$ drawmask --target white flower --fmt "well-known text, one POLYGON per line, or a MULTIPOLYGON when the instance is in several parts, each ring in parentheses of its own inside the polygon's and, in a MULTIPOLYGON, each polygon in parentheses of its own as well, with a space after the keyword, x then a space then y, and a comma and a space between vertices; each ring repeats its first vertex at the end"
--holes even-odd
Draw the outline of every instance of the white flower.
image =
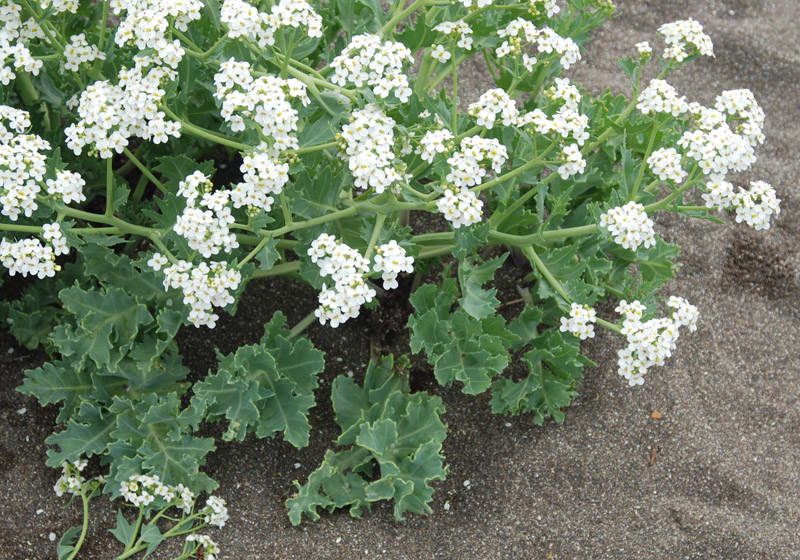
POLYGON ((388 289, 398 288, 397 275, 401 272, 411 273, 414 269, 414 258, 406 255, 405 249, 398 244, 395 240, 391 240, 389 243, 381 245, 376 249, 375 262, 372 269, 376 272, 382 272, 383 288, 388 289))
POLYGON ((432 45, 433 48, 430 55, 441 63, 446 63, 451 57, 451 52, 441 45, 432 45))
POLYGON ((676 90, 664 80, 654 79, 649 82, 647 87, 640 94, 638 100, 637 108, 642 114, 659 113, 667 113, 677 117, 689 110, 689 107, 685 100, 685 96, 678 97, 676 90))
POLYGON ((661 148, 654 151, 647 160, 647 164, 653 173, 658 176, 660 180, 664 181, 668 180, 679 184, 687 176, 687 172, 681 167, 681 155, 673 148, 661 148))
POLYGON ((337 242, 335 237, 322 233, 311 245, 307 253, 318 266, 322 277, 330 276, 334 282, 333 290, 324 284, 318 298, 320 304, 315 313, 322 325, 330 322, 331 327, 336 328, 340 324, 359 315, 361 305, 371 301, 377 293, 371 288, 365 277, 370 271, 369 261, 354 249, 343 243, 337 242))
POLYGON ((735 209, 737 223, 743 222, 757 230, 765 230, 770 228, 770 220, 772 216, 780 213, 780 199, 776 198, 776 193, 772 186, 763 181, 756 181, 751 183, 750 190, 739 189, 739 192, 735 195, 732 203, 735 209))
POLYGON ((622 333, 627 337, 628 346, 618 351, 618 373, 627 379, 630 386, 644 384, 644 376, 652 366, 662 366, 675 348, 681 327, 686 326, 691 333, 697 329, 698 309, 684 299, 675 296, 668 298, 667 305, 673 310, 670 318, 655 318, 643 323, 641 319, 646 308, 638 300, 631 303, 622 300, 615 311, 624 314, 622 333))
POLYGON ((713 45, 709 36, 704 33, 702 25, 696 20, 688 19, 662 25, 658 30, 664 37, 667 46, 664 51, 663 58, 672 58, 679 63, 695 52, 707 56, 713 56, 713 45))
POLYGON ((403 180, 403 176, 394 168, 394 131, 395 121, 389 117, 375 104, 369 104, 362 110, 353 112, 350 123, 343 126, 341 136, 344 142, 344 154, 349 160, 349 167, 353 175, 355 187, 360 189, 375 188, 375 193, 381 193, 395 182, 403 180))
POLYGON ((501 117, 503 126, 509 126, 515 123, 519 115, 519 112, 514 101, 508 95, 504 90, 497 88, 484 92, 477 102, 471 104, 468 108, 469 114, 477 119, 477 125, 491 129, 494 125, 497 115, 501 117))
POLYGON ((624 248, 636 251, 641 244, 646 248, 656 245, 654 224, 645 211, 644 206, 632 201, 621 207, 612 208, 608 212, 601 215, 600 226, 608 231, 613 237, 615 242, 624 248))
POLYGON ((378 35, 370 34, 356 35, 344 50, 332 61, 331 66, 335 71, 331 79, 336 84, 343 86, 350 82, 358 88, 371 85, 375 94, 382 98, 387 98, 391 92, 403 103, 407 102, 411 94, 407 77, 403 72, 404 64, 413 62, 412 52, 401 43, 386 41, 382 43, 378 35))
POLYGON ((464 225, 471 225, 480 221, 483 203, 476 195, 465 186, 459 188, 454 186, 445 187, 443 195, 437 202, 437 208, 443 215, 451 223, 454 228, 458 228, 464 225))
POLYGON ((205 514, 204 521, 209 524, 222 528, 229 519, 228 511, 224 500, 215 496, 210 496, 206 502, 206 508, 202 511, 205 514))
POLYGON ((186 542, 197 542, 197 548, 202 547, 204 560, 218 560, 220 551, 218 545, 210 537, 203 535, 190 534, 186 538, 186 542))
POLYGON ((569 318, 561 316, 560 323, 561 321, 560 332, 570 332, 575 336, 583 340, 594 337, 594 329, 593 325, 596 321, 596 314, 595 310, 586 305, 582 306, 576 303, 572 303, 569 318))

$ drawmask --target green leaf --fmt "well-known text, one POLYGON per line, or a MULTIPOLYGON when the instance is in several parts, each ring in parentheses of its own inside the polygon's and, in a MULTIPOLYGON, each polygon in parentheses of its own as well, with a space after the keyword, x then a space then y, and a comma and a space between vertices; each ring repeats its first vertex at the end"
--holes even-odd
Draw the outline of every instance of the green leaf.
POLYGON ((402 520, 406 512, 420 513, 431 512, 429 505, 433 492, 431 482, 444 479, 447 473, 440 448, 446 435, 446 427, 438 417, 444 410, 441 399, 424 393, 409 394, 407 381, 395 373, 392 357, 388 356, 380 361, 370 363, 363 388, 341 375, 333 382, 332 395, 337 421, 342 428, 342 434, 337 441, 339 446, 350 446, 338 452, 327 451, 322 464, 310 476, 304 486, 295 481, 298 491, 286 504, 290 521, 297 526, 304 515, 312 520, 319 519, 319 507, 330 511, 347 506, 351 516, 358 517, 376 501, 393 499, 395 519, 402 520))
POLYGON ((142 527, 140 538, 144 543, 149 543, 144 556, 145 558, 154 552, 157 547, 165 540, 165 538, 156 525, 148 524, 142 527))
POLYGON ((563 422, 564 418, 563 408, 568 407, 576 393, 575 391, 582 377, 582 368, 592 362, 580 355, 578 343, 566 341, 557 330, 552 329, 543 332, 532 341, 533 348, 523 356, 523 361, 528 365, 529 375, 517 382, 503 377, 492 382, 492 397, 491 404, 493 412, 515 415, 529 413, 533 413, 533 421, 541 426, 545 418, 552 416, 557 422, 563 422))
POLYGON ((124 352, 131 347, 140 327, 150 324, 154 320, 145 305, 137 303, 135 299, 119 288, 109 288, 103 291, 93 289, 85 290, 75 286, 59 292, 64 308, 76 315, 79 328, 71 334, 72 342, 76 344, 72 349, 80 349, 101 368, 111 363, 112 349, 116 354, 124 352))
POLYGON ((635 89, 636 86, 636 72, 638 65, 638 61, 634 61, 631 57, 624 58, 617 57, 617 61, 625 74, 630 80, 631 84, 635 89))
POLYGON ((59 540, 57 547, 58 560, 64 560, 69 557, 71 553, 75 550, 75 544, 83 528, 79 526, 77 527, 73 527, 66 531, 59 540))
POLYGON ((220 357, 218 372, 195 384, 192 406, 213 421, 223 418, 229 420, 225 438, 242 440, 252 431, 259 437, 273 437, 276 432, 283 432, 285 439, 297 447, 308 445, 310 426, 307 418, 308 412, 315 404, 313 392, 318 385, 316 375, 324 369, 323 355, 305 338, 287 339, 289 331, 284 328, 285 318, 282 313, 276 313, 265 328, 265 334, 259 344, 240 347, 234 354, 220 357))
POLYGON ((127 521, 120 510, 117 510, 117 522, 115 528, 108 531, 124 545, 127 546, 131 543, 136 534, 135 525, 127 521))
POLYGON ((48 458, 46 464, 54 468, 60 468, 64 461, 67 460, 73 463, 84 456, 89 458, 95 455, 102 455, 111 440, 110 435, 115 426, 114 416, 104 412, 96 406, 88 402, 84 402, 80 408, 78 420, 70 419, 65 430, 51 435, 46 440, 47 444, 59 447, 47 451, 48 458))
POLYGON ((256 258, 259 262, 258 268, 264 270, 270 270, 278 259, 280 258, 280 255, 276 249, 277 245, 277 240, 271 237, 264 247, 256 254, 256 258))
POLYGON ((69 367, 64 361, 54 361, 35 369, 26 371, 23 385, 16 389, 22 393, 36 398, 41 406, 65 401, 57 421, 61 422, 66 421, 78 407, 81 401, 90 395, 94 388, 90 375, 84 371, 69 367))
POLYGON ((493 315, 479 320, 460 309, 449 312, 456 298, 449 289, 438 290, 431 284, 422 287, 411 297, 411 301, 417 311, 409 317, 410 343, 412 351, 416 353, 424 349, 428 357, 428 362, 434 366, 434 373, 438 382, 447 387, 455 381, 460 381, 464 384, 462 391, 468 394, 478 394, 488 389, 494 376, 501 373, 509 363, 510 358, 507 348, 518 338, 506 328, 504 319, 493 315))
POLYGON ((496 296, 497 290, 493 288, 484 291, 483 285, 492 280, 496 272, 507 258, 508 252, 503 255, 477 265, 471 264, 462 259, 459 263, 458 275, 462 294, 459 303, 464 311, 475 319, 481 319, 495 314, 495 307, 500 303, 496 296))

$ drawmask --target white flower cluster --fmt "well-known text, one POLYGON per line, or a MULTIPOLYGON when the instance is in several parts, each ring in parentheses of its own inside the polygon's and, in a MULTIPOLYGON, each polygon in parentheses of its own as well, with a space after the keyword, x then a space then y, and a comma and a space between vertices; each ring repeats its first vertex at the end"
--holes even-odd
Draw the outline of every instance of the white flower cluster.
POLYGON ((21 8, 12 1, 0 3, 0 21, 2 25, 0 29, 0 83, 7 86, 16 76, 12 68, 37 75, 43 65, 42 61, 34 58, 24 42, 32 38, 44 38, 45 36, 41 28, 32 17, 24 23, 21 18, 21 8), (8 58, 13 58, 13 64, 7 62, 8 58))
POLYGON ((678 96, 677 91, 669 84, 664 80, 658 79, 654 79, 649 82, 647 87, 640 93, 636 109, 642 114, 659 113, 667 113, 677 117, 689 110, 689 105, 687 104, 685 96, 678 96))
POLYGON ((494 0, 459 0, 463 5, 468 8, 483 8, 492 4, 494 0))
POLYGON ((758 104, 752 92, 746 89, 724 91, 716 98, 715 109, 736 119, 741 119, 742 122, 738 122, 735 131, 738 134, 747 138, 751 145, 762 144, 765 138, 763 132, 765 113, 758 104))
POLYGON ((454 137, 450 131, 445 129, 427 131, 420 142, 417 152, 425 162, 432 163, 434 158, 437 153, 441 154, 452 148, 449 143, 454 137))
POLYGON ((652 54, 652 48, 648 41, 644 41, 635 44, 637 51, 640 55, 644 55, 648 56, 652 54))
POLYGON ((541 134, 547 134, 554 131, 565 140, 572 138, 577 142, 579 146, 583 146, 585 142, 590 136, 587 130, 589 122, 588 116, 579 113, 579 104, 581 97, 578 88, 565 78, 555 78, 555 84, 543 92, 545 96, 554 101, 563 101, 563 103, 553 115, 551 119, 545 112, 538 108, 530 112, 521 115, 517 120, 517 126, 532 125, 534 132, 541 134))
POLYGON ((123 11, 127 12, 126 17, 120 21, 115 36, 115 41, 120 47, 131 43, 141 50, 152 49, 153 58, 176 69, 185 52, 178 40, 169 41, 166 37, 171 22, 166 18, 172 18, 172 26, 181 31, 187 31, 189 22, 201 19, 201 11, 204 3, 200 0, 182 0, 178 1, 160 0, 112 0, 109 5, 115 15, 121 15, 123 11))
POLYGON ((638 301, 628 303, 623 299, 615 311, 624 315, 622 332, 627 338, 628 346, 618 351, 619 374, 627 379, 630 386, 643 384, 645 375, 651 367, 664 365, 665 359, 671 356, 680 333, 680 327, 686 326, 691 333, 697 329, 696 325, 699 314, 697 308, 682 298, 673 296, 668 299, 667 304, 672 310, 671 317, 652 319, 643 323, 641 319, 646 308, 638 301))
POLYGON ((495 88, 487 91, 481 95, 478 101, 469 105, 468 110, 469 114, 477 119, 478 126, 482 126, 488 129, 493 128, 496 119, 498 115, 501 117, 503 126, 510 126, 516 123, 519 116, 519 112, 514 101, 508 95, 503 89, 495 88))
POLYGON ((60 270, 60 266, 55 264, 55 257, 69 252, 66 240, 58 223, 51 223, 42 225, 45 242, 44 246, 39 238, 27 238, 11 243, 4 238, 0 239, 0 261, 12 277, 18 273, 24 276, 35 275, 40 279, 54 276, 56 272, 60 270))
POLYGON ((106 54, 98 49, 96 45, 89 45, 84 34, 80 34, 71 36, 70 41, 65 47, 64 56, 66 59, 64 66, 67 70, 77 71, 82 63, 89 62, 98 59, 106 60, 106 54))
POLYGON ((225 501, 217 496, 210 496, 206 502, 206 506, 201 513, 205 514, 204 519, 205 523, 222 528, 229 519, 229 516, 225 501))
POLYGON ((331 327, 335 328, 346 321, 359 315, 361 305, 372 300, 376 294, 364 276, 370 272, 369 261, 356 250, 343 243, 337 242, 335 236, 322 233, 311 245, 308 251, 311 260, 319 266, 321 277, 331 276, 335 286, 331 290, 324 283, 318 299, 320 307, 314 312, 323 326, 330 320, 331 327))
POLYGON ((81 487, 85 481, 84 477, 80 473, 84 470, 88 463, 86 459, 79 459, 72 463, 65 461, 62 465, 62 474, 54 486, 54 490, 57 496, 61 497, 65 494, 79 495, 81 487))
POLYGON ((212 191, 212 183, 202 172, 196 171, 179 183, 178 194, 186 198, 187 204, 182 214, 178 218, 172 229, 179 235, 187 239, 190 248, 200 252, 205 258, 209 258, 223 250, 228 253, 239 246, 235 234, 231 233, 228 226, 235 221, 229 206, 230 192, 226 190, 212 191))
POLYGON ((687 172, 681 167, 681 155, 673 148, 661 148, 654 151, 647 160, 647 164, 652 172, 659 177, 660 181, 665 181, 669 180, 679 184, 687 176, 687 172))
POLYGON ((47 9, 52 5, 53 9, 56 13, 61 13, 68 11, 72 13, 76 13, 79 6, 78 0, 53 0, 51 3, 50 0, 40 0, 39 3, 45 11, 47 9))
POLYGON ((81 94, 78 100, 71 100, 70 105, 75 105, 81 120, 65 128, 66 144, 76 155, 80 155, 85 145, 97 151, 102 159, 113 157, 114 152, 121 153, 128 144, 130 136, 137 136, 157 144, 167 142, 171 136, 176 138, 180 136, 180 123, 165 120, 165 113, 157 109, 165 92, 163 85, 177 78, 175 70, 161 66, 150 67, 154 60, 148 57, 134 57, 135 65, 132 69, 123 68, 119 74, 118 86, 106 81, 98 81, 88 86, 81 94))
POLYGON ((572 303, 569 318, 561 316, 560 323, 561 321, 560 332, 570 332, 581 340, 594 337, 594 327, 593 325, 596 321, 596 311, 587 305, 582 306, 576 303, 572 303))
POLYGON ((715 174, 711 174, 705 184, 706 191, 702 195, 706 207, 711 208, 716 208, 720 210, 730 207, 733 203, 736 194, 733 185, 725 180, 724 176, 715 174))
POLYGON ((614 242, 626 249, 637 250, 641 244, 646 248, 656 245, 654 223, 648 216, 642 204, 631 201, 621 207, 613 208, 601 215, 600 226, 608 231, 614 238, 614 242))
MULTIPOLYGON (((202 261, 196 266, 184 260, 180 260, 176 263, 164 269, 165 277, 163 282, 165 289, 181 289, 184 295, 183 303, 191 307, 188 320, 198 328, 203 325, 214 329, 219 316, 209 311, 214 307, 223 307, 235 301, 230 292, 237 289, 241 281, 241 275, 238 270, 228 267, 225 261, 207 263, 202 261)), ((153 270, 158 271, 170 262, 161 253, 155 253, 147 263, 153 270)))
POLYGON ((724 114, 716 110, 703 107, 698 104, 691 104, 690 109, 694 117, 695 128, 684 133, 677 143, 684 151, 685 156, 695 159, 699 164, 704 174, 726 176, 729 171, 743 171, 751 167, 756 160, 754 147, 747 138, 734 133, 725 121, 724 114))
POLYGON ((533 65, 537 63, 537 57, 531 57, 523 52, 523 40, 531 45, 535 44, 539 57, 552 54, 554 52, 560 55, 560 63, 563 68, 567 69, 581 59, 580 48, 571 38, 561 36, 549 27, 536 28, 533 23, 522 18, 516 18, 503 29, 498 31, 498 35, 506 40, 495 51, 499 59, 509 55, 516 55, 523 54, 523 64, 527 71, 533 71, 533 65))
POLYGON ((193 542, 197 543, 197 549, 202 548, 203 552, 202 558, 205 560, 218 560, 220 552, 219 547, 216 542, 206 535, 189 534, 185 540, 188 542, 193 542))
POLYGON ((230 192, 230 197, 236 209, 246 205, 251 213, 257 213, 258 209, 262 209, 268 213, 275 199, 271 195, 279 195, 289 179, 289 164, 280 161, 274 151, 268 149, 266 144, 262 142, 253 153, 245 155, 240 170, 243 174, 243 181, 237 184, 230 192))
POLYGON ((50 150, 50 144, 36 135, 26 135, 22 134, 30 124, 30 117, 27 112, 0 105, 0 195, 1 213, 15 222, 22 213, 29 218, 37 208, 36 196, 41 190, 40 184, 46 171, 46 158, 42 152, 50 150))
POLYGON ((298 148, 298 141, 295 135, 298 123, 298 111, 292 107, 289 98, 299 98, 305 107, 310 103, 304 84, 295 78, 285 79, 270 75, 252 78, 249 62, 238 62, 233 57, 220 65, 220 71, 215 74, 214 79, 216 88, 215 97, 222 102, 221 115, 230 125, 234 132, 244 131, 246 127, 244 117, 253 119, 261 128, 262 134, 271 139, 272 146, 279 151, 298 148))
POLYGON ((740 189, 733 199, 732 203, 735 209, 737 223, 745 222, 749 226, 757 230, 769 230, 771 217, 780 213, 780 199, 776 198, 776 193, 772 186, 763 181, 751 182, 750 190, 740 189))
POLYGON ((398 287, 397 277, 400 272, 405 272, 410 273, 414 271, 414 258, 406 255, 405 249, 398 244, 394 239, 387 243, 379 246, 376 250, 375 261, 373 267, 373 271, 382 273, 383 289, 394 289, 398 287))
POLYGON ((392 93, 403 103, 407 102, 412 92, 409 86, 407 77, 403 72, 403 65, 414 61, 411 51, 401 43, 388 41, 382 43, 379 35, 369 34, 356 35, 344 50, 332 61, 331 66, 335 71, 331 79, 333 83, 344 86, 349 82, 357 87, 372 86, 374 94, 385 99, 392 93))
POLYGON ((48 179, 46 182, 48 192, 56 198, 60 198, 64 204, 68 204, 72 202, 81 202, 86 200, 86 196, 84 195, 82 190, 86 183, 80 174, 66 170, 56 170, 56 179, 48 179))
POLYGON ((227 25, 229 38, 245 37, 258 42, 259 46, 274 45, 275 41, 274 34, 280 27, 291 27, 296 29, 303 25, 307 28, 306 33, 309 37, 322 37, 322 17, 305 0, 281 0, 278 4, 273 6, 269 14, 261 12, 254 6, 242 0, 225 0, 220 11, 220 20, 227 25))
POLYGON ((663 58, 672 58, 679 63, 695 52, 708 56, 714 56, 712 42, 709 36, 704 33, 702 25, 694 20, 688 19, 662 25, 658 30, 663 36, 667 45, 664 51, 663 58))
POLYGON ((452 225, 455 229, 464 225, 468 226, 480 221, 482 212, 483 202, 467 187, 446 186, 443 193, 443 197, 437 201, 437 208, 452 225))
POLYGON ((486 174, 485 162, 490 160, 493 171, 499 173, 508 157, 507 150, 497 139, 474 136, 462 139, 459 152, 455 152, 447 161, 451 171, 446 175, 446 181, 458 187, 470 187, 481 183, 486 174))
POLYGON ((583 173, 586 167, 586 162, 580 149, 577 144, 571 144, 564 147, 561 157, 564 162, 558 169, 558 173, 562 179, 566 179, 571 176, 583 173))
MULTIPOLYGON (((433 30, 448 36, 451 41, 456 39, 456 45, 465 50, 471 50, 473 44, 472 29, 463 21, 460 20, 455 22, 449 21, 442 22, 433 28, 433 30)), ((431 53, 433 57, 443 64, 451 58, 451 52, 442 45, 437 44, 433 44, 431 53)))
POLYGON ((163 484, 158 475, 151 475, 133 474, 128 480, 121 483, 120 492, 123 498, 135 507, 147 506, 160 499, 167 504, 174 502, 187 514, 191 511, 195 497, 193 492, 181 484, 175 487, 163 484))
POLYGON ((739 192, 735 192, 734 186, 720 175, 712 174, 705 184, 705 191, 702 195, 706 208, 731 209, 735 211, 736 215, 735 219, 739 223, 743 222, 757 230, 765 230, 770 228, 771 217, 780 213, 780 202, 773 187, 767 183, 762 181, 752 182, 748 191, 740 187, 739 192))
POLYGON ((393 167, 394 155, 394 131, 395 121, 384 113, 381 108, 374 104, 369 104, 362 110, 353 112, 349 123, 343 126, 340 136, 344 143, 342 150, 349 161, 349 167, 353 175, 355 187, 360 189, 375 188, 376 193, 381 193, 394 182, 403 180, 403 176, 393 167))

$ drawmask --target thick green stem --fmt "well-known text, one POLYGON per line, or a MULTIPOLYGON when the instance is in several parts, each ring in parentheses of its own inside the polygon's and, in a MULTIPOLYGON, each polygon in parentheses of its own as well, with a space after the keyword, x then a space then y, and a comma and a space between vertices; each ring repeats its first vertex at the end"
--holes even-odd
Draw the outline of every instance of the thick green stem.
POLYGON ((259 269, 255 270, 252 276, 253 279, 260 278, 265 278, 277 276, 288 275, 296 273, 299 271, 301 261, 293 261, 274 266, 268 270, 263 270, 259 269))
POLYGON ((122 149, 126 155, 136 166, 162 193, 166 193, 167 189, 133 153, 126 147, 122 149))
POLYGON ((292 150, 294 154, 300 155, 337 147, 339 146, 339 143, 335 141, 331 141, 326 143, 313 146, 309 146, 292 150))
POLYGON ((254 147, 237 142, 219 134, 200 127, 182 119, 164 104, 163 104, 159 107, 171 118, 181 124, 181 131, 192 135, 201 138, 245 152, 253 151, 254 147))
POLYGON ((83 522, 81 532, 72 552, 67 558, 66 560, 74 560, 77 556, 85 540, 88 531, 89 521, 89 499, 86 495, 84 484, 81 481, 80 486, 80 493, 83 509, 83 522))
POLYGON ((408 8, 396 14, 379 30, 378 35, 383 38, 387 32, 392 32, 397 25, 399 23, 418 9, 426 4, 429 0, 415 0, 408 8))
POLYGON ((622 335, 622 331, 619 325, 611 323, 602 319, 598 317, 596 319, 596 323, 617 333, 622 335))
POLYGON ((114 176, 112 164, 112 158, 107 158, 106 163, 106 208, 105 215, 108 217, 112 217, 114 212, 114 176))
POLYGON ((381 233, 386 219, 386 215, 380 212, 377 216, 373 231, 370 239, 364 256, 366 259, 370 259, 371 252, 373 251, 375 245, 376 245, 381 233))
POLYGON ((522 247, 522 251, 545 278, 554 290, 563 298, 566 303, 572 303, 571 299, 561 284, 553 275, 532 247, 533 246, 522 247))
POLYGON ((315 312, 312 312, 307 315, 291 329, 286 338, 289 340, 301 334, 307 328, 313 324, 317 318, 315 312))
POLYGON ((635 200, 647 165, 647 160, 652 153, 657 132, 659 127, 658 125, 658 121, 654 121, 652 130, 646 151, 642 159, 642 163, 634 186, 629 196, 628 200, 635 200))

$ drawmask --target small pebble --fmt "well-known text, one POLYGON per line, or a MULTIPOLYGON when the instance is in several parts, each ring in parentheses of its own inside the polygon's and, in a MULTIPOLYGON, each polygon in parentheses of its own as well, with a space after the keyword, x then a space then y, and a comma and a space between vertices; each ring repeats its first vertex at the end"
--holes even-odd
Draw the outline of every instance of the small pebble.
POLYGON ((512 423, 508 422, 506 424, 505 422, 505 427, 511 427, 512 425, 512 423))
POLYGON ((348 370, 346 373, 347 377, 353 378, 353 374, 352 370, 348 370))
POLYGON ((9 354, 13 354, 14 352, 14 348, 8 348, 7 353, 9 354))
POLYGON ((49 533, 48 537, 51 542, 54 542, 56 539, 56 534, 52 532, 50 533, 49 533))
POLYGON ((467 479, 467 480, 464 481, 463 484, 464 487, 469 487, 471 483, 471 481, 467 479))
POLYGON ((445 511, 449 511, 451 507, 451 506, 448 500, 446 503, 445 501, 444 507, 445 511))
POLYGON ((38 515, 42 514, 45 511, 42 509, 37 509, 35 513, 38 515))
POLYGON ((337 543, 337 544, 342 542, 342 538, 340 537, 338 537, 335 542, 337 543))
POLYGON ((294 465, 293 465, 295 469, 299 469, 301 467, 301 463, 294 463, 294 465))
POLYGON ((23 415, 26 413, 27 409, 24 407, 19 409, 18 408, 17 412, 19 415, 23 415))
POLYGON ((343 360, 344 359, 340 356, 339 355, 336 359, 337 362, 342 362, 343 360))

